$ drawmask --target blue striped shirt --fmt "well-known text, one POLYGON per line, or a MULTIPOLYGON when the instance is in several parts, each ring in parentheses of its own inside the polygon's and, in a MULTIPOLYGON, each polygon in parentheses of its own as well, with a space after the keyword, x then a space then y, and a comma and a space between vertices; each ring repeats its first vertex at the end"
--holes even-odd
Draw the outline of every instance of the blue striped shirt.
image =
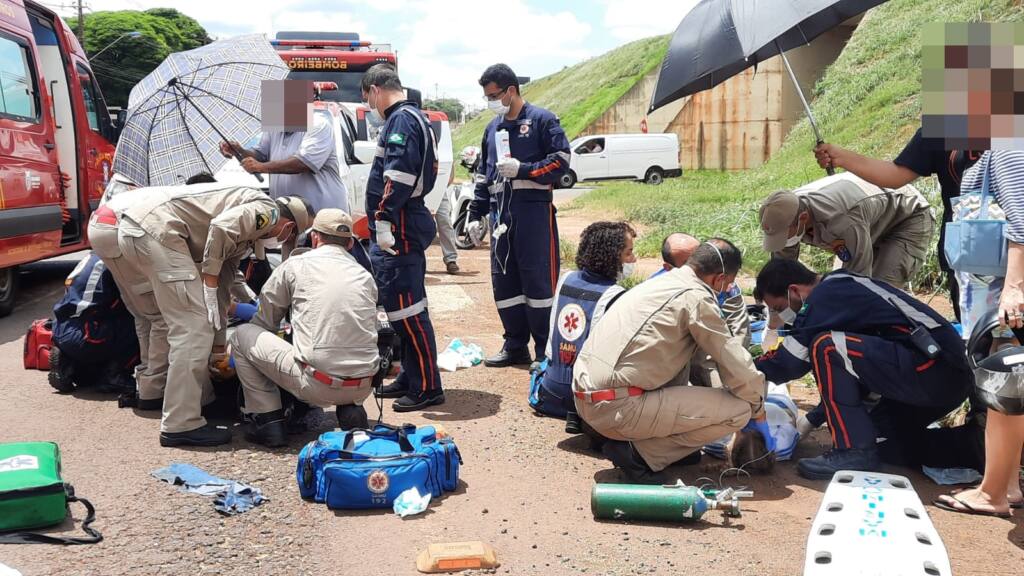
POLYGON ((961 194, 976 191, 980 192, 982 187, 984 172, 991 164, 991 171, 989 177, 989 193, 1004 211, 1007 220, 1006 231, 1006 238, 1015 243, 1024 244, 1024 151, 1008 150, 986 151, 981 159, 965 172, 961 184, 961 194))

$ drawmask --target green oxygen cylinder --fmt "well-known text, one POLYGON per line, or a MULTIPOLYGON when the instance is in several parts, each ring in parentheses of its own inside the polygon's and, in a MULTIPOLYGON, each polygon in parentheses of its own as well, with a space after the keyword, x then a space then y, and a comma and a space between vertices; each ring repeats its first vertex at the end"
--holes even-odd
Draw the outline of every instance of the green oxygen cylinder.
POLYGON ((592 513, 596 519, 604 519, 630 521, 653 521, 686 522, 699 520, 709 509, 725 508, 730 509, 735 506, 735 502, 721 502, 709 499, 696 487, 679 485, 663 485, 599 484, 593 487, 591 497, 592 513))

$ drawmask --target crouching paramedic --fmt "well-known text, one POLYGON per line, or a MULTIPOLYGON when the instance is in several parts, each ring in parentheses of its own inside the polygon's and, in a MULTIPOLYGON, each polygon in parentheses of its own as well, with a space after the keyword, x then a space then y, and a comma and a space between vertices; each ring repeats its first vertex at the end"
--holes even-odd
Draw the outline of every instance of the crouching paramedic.
POLYGON ((171 188, 152 188, 146 191, 144 197, 122 211, 118 219, 119 249, 130 265, 146 276, 168 331, 169 352, 160 441, 163 446, 224 444, 230 441, 230 432, 207 425, 201 414, 203 390, 209 387, 211 352, 225 322, 228 289, 241 299, 249 300, 249 292, 238 272, 239 260, 260 241, 290 241, 298 231, 305 231, 312 219, 310 206, 298 197, 282 197, 275 201, 258 189, 213 183, 171 188))
POLYGON ((281 446, 287 443, 285 418, 278 385, 311 405, 335 406, 340 428, 367 428, 367 414, 362 404, 371 392, 373 378, 379 366, 376 323, 377 290, 374 279, 349 252, 354 242, 351 217, 340 209, 322 209, 315 218, 311 235, 314 249, 288 259, 276 268, 262 289, 257 313, 249 324, 238 326, 229 339, 236 369, 244 391, 244 410, 252 416, 246 437, 251 441, 268 446, 281 446), (292 327, 292 344, 277 336, 281 322, 289 313, 292 327))
POLYGON ((90 254, 80 262, 67 278, 65 295, 54 307, 53 343, 57 347, 51 353, 51 370, 49 378, 51 385, 61 391, 69 391, 76 385, 92 385, 101 391, 130 392, 136 388, 131 372, 139 360, 139 344, 134 331, 134 320, 122 301, 118 287, 101 259, 95 254, 90 254))
POLYGON ((840 270, 822 277, 796 261, 776 259, 769 262, 758 275, 756 290, 767 306, 793 326, 779 348, 757 360, 756 365, 771 382, 787 382, 813 371, 832 436, 833 449, 821 456, 799 460, 798 473, 809 479, 830 479, 838 469, 877 471, 881 461, 899 464, 951 467, 974 467, 971 427, 963 426, 958 429, 927 431, 927 427, 963 403, 973 382, 963 344, 956 330, 934 310, 889 284, 840 270), (881 398, 871 408, 869 397, 881 398))
POLYGON ((621 277, 631 275, 636 259, 633 250, 635 231, 626 222, 594 222, 583 231, 575 260, 578 270, 563 274, 556 290, 556 306, 552 308, 550 335, 547 345, 547 364, 540 363, 531 382, 530 405, 539 413, 566 419, 566 432, 576 434, 582 431, 571 390, 574 363, 591 330, 609 307, 625 290, 616 283, 621 277))
POLYGON ((727 240, 713 239, 697 248, 686 264, 627 291, 593 328, 575 364, 573 386, 577 411, 583 420, 598 432, 611 440, 604 442, 603 453, 633 481, 665 482, 660 470, 697 452, 683 463, 695 462, 703 445, 746 427, 763 435, 769 451, 775 448, 765 422, 764 401, 765 383, 738 336, 733 336, 722 317, 715 297, 733 282, 742 262, 739 250, 727 240), (689 366, 698 348, 707 352, 717 364, 724 388, 688 387, 689 366))

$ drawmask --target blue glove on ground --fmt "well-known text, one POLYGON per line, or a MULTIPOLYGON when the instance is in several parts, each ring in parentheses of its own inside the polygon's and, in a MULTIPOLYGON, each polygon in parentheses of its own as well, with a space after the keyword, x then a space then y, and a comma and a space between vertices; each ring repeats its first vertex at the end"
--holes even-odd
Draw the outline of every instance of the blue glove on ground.
POLYGON ((769 452, 775 452, 776 448, 776 442, 770 431, 767 421, 757 421, 752 418, 742 430, 747 431, 756 432, 761 434, 765 441, 766 447, 769 452))

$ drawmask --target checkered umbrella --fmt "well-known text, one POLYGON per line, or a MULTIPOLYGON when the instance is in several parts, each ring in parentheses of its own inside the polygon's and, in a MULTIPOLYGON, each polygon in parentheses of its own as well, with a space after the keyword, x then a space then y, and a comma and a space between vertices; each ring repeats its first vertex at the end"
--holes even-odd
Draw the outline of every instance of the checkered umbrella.
POLYGON ((285 79, 289 70, 263 35, 245 35, 216 42, 193 50, 172 54, 132 89, 129 99, 127 120, 118 142, 113 169, 141 185, 159 186, 180 184, 193 175, 203 172, 213 174, 227 162, 218 149, 222 141, 234 140, 243 142, 260 132, 261 81, 285 79))

